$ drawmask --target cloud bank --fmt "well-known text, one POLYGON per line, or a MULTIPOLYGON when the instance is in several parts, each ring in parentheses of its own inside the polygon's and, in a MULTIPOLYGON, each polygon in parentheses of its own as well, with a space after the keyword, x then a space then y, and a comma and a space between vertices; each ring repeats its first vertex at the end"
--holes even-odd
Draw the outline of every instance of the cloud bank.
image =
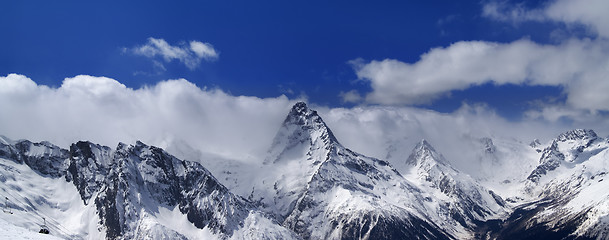
POLYGON ((524 39, 514 42, 505 44, 481 41, 464 41, 455 43, 445 48, 435 48, 421 56, 418 62, 411 64, 389 59, 365 63, 353 62, 358 78, 370 81, 373 91, 366 96, 366 101, 373 103, 388 104, 417 104, 428 103, 439 98, 453 90, 460 90, 490 82, 497 85, 507 84, 561 86, 567 95, 567 103, 577 108, 593 110, 609 110, 609 94, 609 81, 602 81, 609 73, 609 43, 603 40, 573 40, 557 45, 541 45, 524 39))
POLYGON ((201 151, 224 156, 228 158, 244 159, 264 152, 271 142, 272 138, 295 100, 290 100, 283 96, 262 99, 254 97, 232 96, 218 89, 201 88, 183 79, 162 81, 153 86, 131 89, 113 79, 83 75, 65 79, 59 88, 51 88, 37 83, 23 75, 10 74, 0 79, 0 134, 16 139, 24 138, 36 141, 48 140, 63 147, 80 140, 87 140, 113 147, 119 142, 133 142, 137 140, 162 147, 183 143, 201 151))
MULTIPOLYGON (((566 102, 551 106, 554 110, 541 107, 535 114, 533 109, 528 116, 533 117, 551 117, 547 112, 557 112, 555 108, 560 107, 563 116, 576 117, 574 113, 583 111, 594 114, 609 110, 609 78, 609 20, 609 16, 599 9, 609 9, 609 2, 596 0, 578 1, 561 0, 552 3, 545 8, 529 10, 519 6, 508 5, 503 2, 489 2, 483 6, 483 15, 499 21, 553 21, 584 26, 595 33, 595 38, 568 38, 557 44, 539 44, 525 38, 509 43, 502 43, 483 41, 460 41, 445 47, 432 48, 429 52, 422 54, 418 62, 408 63, 393 59, 366 61, 359 59, 350 62, 360 80, 369 82, 372 89, 363 99, 365 103, 396 105, 428 104, 451 93, 451 91, 468 89, 473 86, 489 83, 500 85, 510 84, 531 86, 538 85, 560 87, 566 96, 566 102)), ((351 101, 355 99, 350 95, 342 95, 344 101, 351 101)))
MULTIPOLYGON (((169 44, 163 39, 158 39, 150 37, 146 44, 129 49, 127 50, 134 54, 144 56, 153 59, 160 57, 166 62, 170 62, 174 60, 178 60, 191 70, 196 69, 200 64, 202 60, 211 61, 217 60, 219 56, 218 52, 214 48, 211 44, 192 40, 187 44, 183 44, 179 46, 173 46, 169 44)), ((158 69, 165 69, 161 62, 155 61, 155 65, 158 65, 158 69)))
MULTIPOLYGON (((262 98, 230 95, 219 89, 202 88, 184 79, 162 81, 153 86, 132 89, 111 78, 82 75, 64 79, 62 85, 56 88, 40 85, 24 75, 10 74, 0 78, 0 134, 15 139, 25 138, 34 141, 50 141, 63 147, 80 140, 87 140, 113 147, 119 142, 131 143, 137 140, 168 149, 179 157, 197 161, 222 161, 216 159, 229 159, 257 163, 261 163, 277 131, 292 105, 298 100, 281 96, 274 98, 262 98)), ((458 110, 449 114, 407 107, 370 106, 350 108, 331 108, 312 104, 312 108, 317 110, 334 132, 341 143, 355 151, 371 156, 398 162, 406 158, 416 143, 422 139, 427 139, 440 151, 460 167, 472 166, 472 156, 468 155, 469 150, 481 148, 471 143, 482 137, 490 137, 494 139, 515 139, 526 144, 535 138, 547 140, 570 128, 579 127, 593 128, 601 135, 608 133, 609 121, 593 116, 584 116, 581 120, 568 124, 548 123, 541 120, 532 119, 519 122, 510 122, 497 115, 485 105, 464 105, 458 110)))

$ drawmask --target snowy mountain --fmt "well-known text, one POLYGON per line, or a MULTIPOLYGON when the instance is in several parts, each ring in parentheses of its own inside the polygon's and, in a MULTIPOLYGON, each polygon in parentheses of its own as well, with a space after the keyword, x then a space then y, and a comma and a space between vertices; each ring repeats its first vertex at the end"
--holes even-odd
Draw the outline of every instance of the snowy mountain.
POLYGON ((524 194, 529 197, 529 201, 520 206, 516 207, 511 217, 505 220, 498 231, 494 235, 502 239, 518 238, 535 239, 541 237, 550 237, 554 239, 572 239, 576 238, 605 239, 609 237, 609 223, 607 219, 609 215, 609 183, 605 177, 609 169, 609 143, 608 139, 598 137, 593 130, 576 129, 561 134, 544 149, 537 168, 531 172, 523 189, 524 194))
POLYGON ((81 239, 87 237, 91 239, 99 239, 101 234, 97 230, 98 217, 93 206, 84 204, 79 193, 72 183, 66 181, 64 177, 69 160, 69 151, 48 143, 31 143, 25 140, 13 141, 1 136, 0 141, 0 194, 4 211, 0 218, 12 224, 11 229, 25 229, 31 232, 38 233, 46 218, 46 224, 51 235, 66 239, 81 239), (42 162, 48 163, 43 165, 35 164, 42 162))
POLYGON ((27 140, 13 141, 0 135, 0 157, 11 159, 19 163, 23 163, 29 166, 34 170, 43 175, 54 177, 60 177, 64 168, 64 160, 68 158, 70 154, 66 150, 47 142, 33 143, 27 140))
MULTIPOLYGON (((48 142, 14 141, 0 135, 0 195, 4 200, 0 217, 0 237, 25 236, 29 238, 100 239, 555 239, 609 239, 609 190, 609 140, 598 136, 594 131, 579 129, 566 132, 545 144, 536 139, 530 144, 510 139, 483 137, 467 137, 478 151, 472 154, 480 164, 464 171, 454 165, 425 140, 420 141, 409 154, 394 166, 387 161, 365 156, 343 146, 317 113, 304 103, 296 103, 290 111, 276 134, 267 156, 257 164, 238 160, 222 161, 201 153, 208 163, 219 161, 213 165, 214 174, 200 163, 178 159, 163 149, 137 142, 133 144, 119 143, 115 149, 85 141, 75 143, 65 150, 48 142), (40 228, 46 228, 52 233, 46 237, 37 233, 40 228)), ((190 149, 185 145, 173 149, 190 149)))
POLYGON ((508 214, 509 209, 504 200, 492 191, 485 188, 468 175, 461 172, 451 166, 449 162, 430 145, 426 140, 422 140, 413 150, 411 154, 406 161, 407 168, 404 177, 414 183, 421 188, 423 192, 430 193, 432 197, 439 199, 442 203, 439 211, 444 218, 443 221, 451 223, 450 225, 459 227, 460 231, 471 234, 475 232, 478 223, 493 219, 504 217, 508 214))
MULTIPOLYGON (((47 143, 30 143, 26 141, 10 142, 3 138, 0 154, 2 158, 2 195, 9 196, 13 204, 8 204, 7 209, 15 209, 15 213, 8 217, 21 216, 39 224, 39 218, 45 217, 50 224, 50 230, 54 235, 66 238, 151 239, 167 238, 176 239, 226 238, 247 238, 291 239, 296 237, 292 232, 278 225, 243 199, 231 193, 222 185, 200 164, 179 160, 161 149, 138 142, 134 145, 119 144, 116 150, 88 142, 79 142, 72 145, 69 152, 47 143), (21 186, 29 186, 52 189, 58 192, 25 191, 21 186), (49 166, 58 166, 54 172, 40 170, 40 162, 47 162, 49 166), (67 194, 70 201, 64 203, 64 198, 54 197, 67 194), (79 210, 83 212, 76 215, 70 214, 79 210), (54 210, 52 206, 64 206, 54 210), (65 226, 74 226, 71 230, 65 226)), ((26 221, 20 224, 26 226, 33 224, 26 221)))
POLYGON ((428 205, 433 205, 432 200, 424 198, 419 189, 404 179, 399 172, 384 161, 364 156, 343 147, 317 113, 309 108, 303 103, 298 103, 290 111, 274 140, 264 167, 266 175, 254 187, 249 199, 262 205, 266 211, 275 215, 287 227, 306 239, 406 239, 411 238, 434 239, 452 238, 453 236, 437 225, 428 215, 428 205))

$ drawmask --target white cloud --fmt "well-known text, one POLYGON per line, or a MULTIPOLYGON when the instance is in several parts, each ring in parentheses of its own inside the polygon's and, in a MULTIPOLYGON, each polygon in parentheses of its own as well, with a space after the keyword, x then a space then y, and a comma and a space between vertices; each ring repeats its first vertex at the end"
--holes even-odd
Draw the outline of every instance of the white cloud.
POLYGON ((609 110, 609 94, 609 82, 607 78, 609 72, 609 42, 600 39, 594 40, 570 40, 558 45, 546 45, 538 44, 526 39, 522 39, 511 43, 499 43, 480 41, 464 41, 455 43, 445 48, 435 48, 422 55, 419 61, 412 64, 390 59, 367 62, 357 61, 353 63, 358 78, 370 81, 373 91, 366 96, 366 102, 386 104, 417 104, 428 103, 439 98, 453 90, 459 90, 490 82, 499 85, 507 84, 561 86, 567 95, 567 102, 570 106, 594 111, 599 110, 609 110))
POLYGON ((357 90, 350 90, 352 91, 345 92, 341 91, 339 94, 339 97, 341 97, 343 102, 348 103, 358 103, 362 101, 363 99, 357 90))
MULTIPOLYGON (((609 120, 604 116, 587 113, 571 121, 548 121, 543 117, 524 119, 516 122, 507 120, 497 114, 486 105, 471 105, 465 104, 453 113, 440 113, 433 111, 410 107, 382 106, 360 106, 352 108, 330 108, 318 107, 318 111, 337 138, 343 145, 357 152, 381 159, 387 160, 399 169, 411 152, 414 146, 422 139, 426 139, 456 167, 472 175, 477 176, 482 164, 496 164, 514 168, 525 168, 532 163, 535 164, 538 157, 527 145, 534 139, 540 139, 542 143, 546 143, 560 133, 575 128, 593 128, 601 137, 609 133, 609 120), (497 159, 484 155, 484 148, 479 139, 490 137, 501 153, 496 154, 497 159)), ((528 169, 524 174, 529 174, 532 169, 528 169)))
POLYGON ((36 141, 47 140, 64 147, 79 140, 88 140, 113 147, 120 141, 130 143, 138 140, 162 147, 166 147, 181 143, 185 143, 200 151, 229 158, 244 159, 264 153, 269 146, 274 135, 294 101, 284 96, 263 99, 254 97, 232 96, 218 89, 202 89, 183 79, 162 81, 155 85, 136 89, 129 88, 114 79, 82 75, 65 79, 59 88, 51 88, 38 84, 23 75, 11 74, 0 79, 0 134, 16 139, 24 138, 36 141))
POLYGON ((549 6, 546 10, 546 14, 550 19, 567 23, 579 23, 590 27, 590 28, 601 36, 606 38, 609 37, 609 16, 606 11, 609 10, 609 1, 601 0, 560 0, 549 6))
MULTIPOLYGON (((388 160, 395 166, 399 168, 411 152, 414 146, 422 139, 426 139, 458 168, 472 174, 480 164, 478 156, 483 148, 480 144, 476 145, 482 137, 490 137, 496 145, 511 152, 509 157, 501 160, 513 160, 520 157, 521 151, 531 150, 527 146, 533 139, 538 138, 543 142, 547 141, 573 126, 565 123, 549 123, 542 119, 529 119, 518 122, 511 122, 499 116, 491 109, 483 105, 469 105, 465 104, 455 112, 446 114, 433 111, 409 107, 375 106, 363 106, 352 108, 322 108, 318 111, 341 143, 352 150, 377 158, 388 160)), ((604 126, 594 125, 596 131, 600 134, 607 133, 608 127, 604 126)), ((527 157, 523 161, 536 161, 527 157)))
MULTIPOLYGON (((130 49, 132 53, 150 58, 161 57, 167 62, 178 60, 191 70, 197 69, 202 59, 208 61, 212 61, 217 59, 219 55, 211 44, 197 41, 191 41, 189 45, 173 46, 168 43, 163 39, 149 38, 147 44, 130 49)), ((165 69, 163 65, 156 67, 159 69, 165 69)))
POLYGON ((16 74, 10 74, 0 80, 0 91, 3 95, 12 94, 18 94, 28 92, 37 89, 37 84, 33 81, 25 76, 16 74))
POLYGON ((509 4, 503 1, 492 1, 486 2, 483 6, 483 15, 490 18, 501 21, 506 21, 516 23, 527 21, 550 21, 561 22, 569 25, 574 24, 578 24, 586 26, 592 31, 605 38, 609 37, 609 15, 606 13, 609 8, 609 1, 603 0, 555 0, 538 9, 527 9, 522 4, 516 5, 509 4))
POLYGON ((203 58, 207 60, 213 60, 217 58, 218 56, 217 52, 215 50, 212 45, 208 43, 204 43, 196 41, 191 41, 190 44, 190 49, 199 57, 203 58))
MULTIPOLYGON (((131 143, 137 140, 164 148, 180 157, 187 156, 189 160, 214 161, 218 159, 234 159, 242 161, 261 161, 278 129, 295 100, 282 96, 275 98, 262 98, 230 95, 218 89, 201 88, 184 79, 161 81, 155 85, 132 89, 111 78, 82 75, 65 79, 59 88, 51 88, 37 83, 23 75, 11 74, 0 79, 0 133, 14 139, 24 138, 36 141, 48 140, 63 147, 80 140, 87 140, 113 147, 119 142, 131 143)), ((416 143, 425 138, 459 167, 464 168, 473 166, 471 149, 479 146, 471 145, 472 141, 482 137, 492 137, 496 139, 515 138, 527 144, 533 138, 548 139, 567 129, 574 127, 594 128, 601 136, 609 131, 609 121, 598 121, 599 115, 585 115, 571 123, 548 122, 541 118, 533 116, 520 122, 510 122, 497 115, 485 105, 465 105, 455 112, 448 114, 406 107, 369 106, 346 109, 311 105, 324 119, 342 144, 357 152, 398 163, 406 158, 416 143)))
POLYGON ((454 43, 449 46, 432 48, 429 52, 422 54, 419 60, 413 63, 408 63, 393 59, 366 62, 360 59, 351 61, 358 78, 370 83, 373 90, 365 95, 365 102, 370 103, 396 105, 426 104, 450 94, 451 91, 468 89, 473 86, 490 83, 497 85, 511 84, 530 86, 534 85, 555 86, 562 88, 567 100, 559 108, 547 106, 529 111, 528 116, 546 117, 550 120, 575 117, 580 114, 599 116, 599 111, 609 111, 609 61, 609 15, 605 13, 609 6, 609 2, 602 0, 558 0, 545 5, 538 9, 528 9, 522 4, 512 4, 502 1, 491 1, 484 4, 482 10, 483 15, 496 20, 510 22, 516 24, 528 21, 549 21, 587 27, 595 37, 589 38, 578 38, 569 36, 569 32, 558 29, 551 34, 561 35, 562 41, 557 44, 539 44, 525 38, 509 43, 502 43, 483 41, 462 41, 454 43))
POLYGON ((546 19, 543 12, 540 10, 531 10, 524 7, 523 4, 511 5, 504 1, 489 1, 484 4, 482 10, 483 16, 502 21, 512 22, 512 23, 516 24, 527 21, 542 21, 546 19))

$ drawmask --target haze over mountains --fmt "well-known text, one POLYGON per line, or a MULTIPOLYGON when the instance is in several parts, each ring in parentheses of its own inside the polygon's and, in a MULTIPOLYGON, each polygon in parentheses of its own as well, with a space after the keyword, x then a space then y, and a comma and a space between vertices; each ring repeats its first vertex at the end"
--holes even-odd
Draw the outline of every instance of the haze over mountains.
MULTIPOLYGON (((213 238, 226 239, 457 239, 541 239, 606 238, 609 233, 609 198, 605 178, 609 169, 609 139, 598 136, 593 130, 576 129, 563 133, 546 143, 533 139, 526 143, 512 139, 472 138, 470 143, 480 148, 473 154, 480 165, 461 170, 451 159, 436 150, 431 142, 421 138, 413 149, 391 149, 386 160, 368 157, 344 147, 318 113, 300 101, 291 108, 271 143, 265 158, 258 163, 225 159, 178 159, 165 150, 139 142, 132 144, 119 143, 116 149, 85 141, 76 142, 65 150, 49 142, 36 143, 26 140, 13 140, 3 137, 0 142, 0 193, 9 199, 2 206, 14 213, 3 213, 0 218, 12 224, 10 229, 28 229, 36 232, 43 216, 52 235, 62 238, 79 239, 125 239, 158 238, 187 239, 213 238)), ((187 156, 190 146, 174 147, 175 154, 187 156)), ((206 155, 191 154, 200 158, 206 155)))
POLYGON ((609 0, 487 0, 479 1, 308 1, 242 1, 116 2, 0 1, 0 33, 0 94, 0 239, 28 238, 105 239, 463 239, 608 239, 607 151, 609 135, 609 0))

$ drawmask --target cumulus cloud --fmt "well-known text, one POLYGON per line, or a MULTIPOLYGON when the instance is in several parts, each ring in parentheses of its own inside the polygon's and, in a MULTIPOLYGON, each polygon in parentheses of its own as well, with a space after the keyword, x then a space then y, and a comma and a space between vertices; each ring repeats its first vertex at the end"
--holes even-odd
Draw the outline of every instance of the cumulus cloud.
POLYGON ((180 148, 175 144, 187 144, 191 148, 204 152, 233 159, 245 159, 263 154, 269 146, 274 135, 294 101, 284 96, 263 99, 254 97, 232 96, 218 89, 201 88, 184 79, 162 81, 153 86, 132 89, 111 78, 82 75, 65 79, 60 87, 54 88, 36 84, 33 80, 23 75, 11 74, 0 79, 0 134, 16 139, 24 138, 36 141, 48 140, 63 147, 80 140, 87 140, 113 147, 119 142, 131 143, 137 140, 162 147, 180 148))
POLYGON ((360 62, 353 62, 358 78, 370 81, 373 91, 366 96, 367 102, 386 104, 415 104, 428 103, 439 98, 453 90, 460 90, 490 82, 499 85, 507 84, 561 86, 567 95, 567 103, 577 108, 593 110, 609 110, 609 96, 605 93, 609 91, 609 81, 605 81, 609 73, 609 42, 602 40, 571 40, 558 45, 541 45, 525 39, 509 43, 499 43, 480 41, 464 41, 455 43, 445 48, 435 48, 422 55, 419 61, 411 64, 389 59, 364 63, 360 62))
MULTIPOLYGON (((350 62, 359 79, 369 82, 372 89, 364 98, 367 103, 399 105, 427 104, 450 94, 451 91, 468 89, 473 86, 491 83, 497 85, 512 84, 530 86, 539 85, 560 87, 567 98, 561 109, 570 109, 561 113, 576 117, 576 113, 585 111, 593 115, 603 111, 609 111, 609 82, 607 78, 609 72, 609 15, 603 13, 602 9, 609 9, 609 2, 593 0, 580 1, 560 0, 539 9, 527 9, 522 5, 513 5, 496 1, 487 2, 483 7, 483 15, 501 21, 556 21, 568 24, 578 24, 583 25, 596 32, 596 37, 590 38, 568 37, 556 44, 540 44, 525 38, 513 42, 503 43, 484 41, 460 41, 445 47, 436 47, 421 55, 419 60, 413 63, 408 63, 393 59, 366 61, 359 59, 350 62)), ((552 114, 537 114, 555 119, 552 114)), ((551 110, 545 112, 557 112, 551 110)))
MULTIPOLYGON (((277 131, 292 105, 298 100, 281 96, 274 98, 262 98, 230 95, 219 89, 202 88, 184 79, 162 81, 154 85, 133 89, 111 78, 82 75, 64 79, 61 86, 54 88, 38 84, 26 76, 15 74, 10 74, 0 78, 0 134, 16 139, 24 138, 34 141, 48 140, 63 147, 80 140, 87 140, 113 147, 119 142, 132 143, 137 140, 164 148, 181 158, 202 162, 211 168, 214 164, 235 163, 226 159, 250 163, 261 163, 277 131)), ((597 121, 590 114, 570 123, 549 123, 531 112, 531 117, 520 122, 509 122, 484 105, 463 105, 459 110, 448 114, 408 107, 366 106, 351 108, 332 108, 312 104, 311 108, 316 109, 343 145, 357 152, 382 159, 387 159, 396 165, 401 164, 419 140, 427 139, 459 168, 472 170, 475 150, 482 147, 474 144, 482 137, 491 137, 499 147, 502 139, 518 139, 523 147, 535 138, 548 140, 561 132, 574 127, 594 128, 601 135, 608 133, 609 121, 597 121)), ((523 149, 516 149, 511 152, 518 152, 523 149)))
POLYGON ((486 2, 483 6, 483 15, 492 19, 517 23, 528 21, 550 21, 561 22, 569 25, 573 24, 577 24, 585 26, 600 36, 605 38, 609 37, 609 15, 606 14, 606 10, 609 9, 609 2, 604 0, 558 0, 550 3, 539 9, 528 9, 521 4, 517 5, 509 4, 504 1, 492 1, 486 2))
MULTIPOLYGON (((154 59, 158 57, 162 58, 166 63, 174 60, 178 60, 191 70, 197 69, 202 60, 213 61, 217 59, 220 56, 211 44, 197 41, 190 41, 188 45, 184 44, 177 46, 172 46, 163 39, 158 39, 150 37, 146 44, 129 49, 134 54, 143 56, 154 59)), ((155 61, 155 66, 159 69, 165 69, 163 65, 156 66, 161 62, 155 61)))

